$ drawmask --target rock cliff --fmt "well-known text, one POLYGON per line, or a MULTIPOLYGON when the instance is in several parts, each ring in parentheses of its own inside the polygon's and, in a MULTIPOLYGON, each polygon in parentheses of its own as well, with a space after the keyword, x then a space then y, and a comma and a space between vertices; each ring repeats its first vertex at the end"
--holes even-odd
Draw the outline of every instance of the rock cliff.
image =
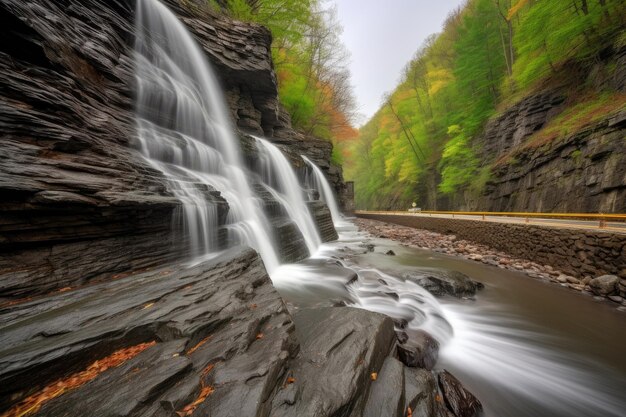
MULTIPOLYGON (((94 1, 54 0, 23 1, 7 0, 0 5, 0 17, 7 32, 0 41, 0 75, 2 85, 0 119, 3 145, 0 151, 0 249, 0 298, 8 299, 78 285, 113 274, 155 266, 179 258, 185 246, 184 240, 171 238, 172 215, 180 204, 167 189, 161 174, 148 165, 135 149, 135 128, 133 116, 133 33, 135 0, 94 1)), ((270 54, 271 34, 261 26, 237 22, 215 15, 198 3, 169 0, 167 4, 180 16, 207 53, 226 91, 233 118, 242 131, 265 135, 290 150, 295 167, 304 167, 298 154, 306 154, 325 169, 337 190, 342 188, 341 172, 330 164, 331 144, 305 137, 291 128, 289 117, 278 102, 277 85, 270 54)), ((281 242, 297 240, 290 225, 280 218, 274 218, 278 233, 290 235, 295 239, 277 239, 281 242)), ((217 203, 223 220, 228 208, 219 195, 208 190, 205 197, 217 203)), ((288 261, 307 255, 295 246, 283 250, 288 261)))
POLYGON ((626 111, 622 110, 594 118, 594 122, 584 123, 585 116, 581 116, 582 127, 573 129, 565 127, 548 140, 531 143, 535 135, 542 132, 550 122, 554 124, 557 117, 570 109, 582 82, 598 94, 612 92, 623 98, 626 93, 626 73, 622 70, 626 64, 626 47, 618 51, 604 56, 602 61, 591 67, 571 67, 568 73, 558 75, 561 79, 558 86, 544 87, 514 104, 488 122, 482 134, 477 137, 474 144, 480 151, 478 157, 486 165, 491 165, 491 175, 481 195, 471 195, 464 204, 467 208, 491 211, 568 212, 626 212, 626 144, 625 140, 626 111), (609 77, 607 68, 616 68, 609 77))

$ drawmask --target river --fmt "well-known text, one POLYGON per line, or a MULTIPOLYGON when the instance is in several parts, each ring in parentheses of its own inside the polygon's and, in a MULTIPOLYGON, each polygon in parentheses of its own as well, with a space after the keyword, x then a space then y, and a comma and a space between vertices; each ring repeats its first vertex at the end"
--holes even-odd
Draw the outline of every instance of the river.
POLYGON ((623 349, 626 344, 626 315, 605 302, 514 272, 430 251, 407 247, 387 239, 373 239, 345 224, 340 230, 340 241, 324 245, 314 258, 301 264, 284 266, 273 275, 275 285, 293 308, 334 304, 343 300, 353 300, 354 305, 402 317, 402 309, 407 308, 406 293, 420 290, 397 283, 393 291, 400 294, 400 301, 392 306, 387 299, 370 297, 369 301, 364 301, 363 290, 353 291, 352 285, 373 286, 359 283, 374 267, 384 275, 385 283, 411 270, 427 268, 456 270, 486 285, 473 299, 462 300, 449 297, 419 302, 428 305, 423 315, 444 318, 421 326, 434 333, 442 345, 437 368, 450 370, 482 401, 486 417, 590 417, 623 416, 626 409, 626 354, 623 349), (360 274, 355 284, 348 271, 335 265, 338 260, 360 274), (375 245, 373 253, 363 249, 364 242, 375 245), (397 256, 384 255, 391 249, 397 256))

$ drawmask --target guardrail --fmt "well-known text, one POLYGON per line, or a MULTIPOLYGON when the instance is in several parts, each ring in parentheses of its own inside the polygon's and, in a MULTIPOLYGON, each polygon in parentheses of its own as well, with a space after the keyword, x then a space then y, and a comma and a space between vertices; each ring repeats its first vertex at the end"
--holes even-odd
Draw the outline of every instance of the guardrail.
POLYGON ((466 212, 444 211, 418 211, 414 212, 410 211, 368 211, 358 210, 354 213, 389 214, 398 214, 411 216, 414 215, 450 215, 455 219, 455 215, 462 216, 480 216, 484 221, 488 217, 512 217, 525 219, 525 223, 529 223, 531 218, 558 219, 593 221, 598 221, 598 228, 607 228, 607 221, 618 222, 626 222, 626 214, 582 213, 537 213, 515 212, 466 212))

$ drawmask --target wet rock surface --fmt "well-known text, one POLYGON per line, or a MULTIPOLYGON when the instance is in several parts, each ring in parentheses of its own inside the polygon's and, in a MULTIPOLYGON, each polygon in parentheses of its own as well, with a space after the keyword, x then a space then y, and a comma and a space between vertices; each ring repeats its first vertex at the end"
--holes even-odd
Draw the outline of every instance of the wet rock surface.
POLYGON ((431 335, 424 331, 419 330, 411 332, 410 340, 399 344, 397 348, 398 357, 407 367, 422 368, 432 370, 436 363, 439 355, 439 344, 431 335))
POLYGON ((158 343, 123 365, 104 372, 91 382, 46 403, 36 415, 99 415, 103 416, 168 415, 194 401, 202 386, 211 386, 215 390, 197 409, 220 410, 239 415, 267 415, 269 394, 279 389, 289 358, 297 353, 294 325, 281 298, 273 287, 260 259, 253 250, 240 248, 231 251, 219 258, 191 267, 177 265, 42 298, 0 310, 3 340, 0 355, 1 409, 5 409, 53 381, 85 368, 89 364, 120 348, 153 341, 158 343), (204 372, 210 364, 210 372, 204 372))
POLYGON ((363 417, 395 417, 403 415, 405 400, 405 377, 403 364, 390 356, 385 361, 378 375, 376 380, 372 382, 371 387, 370 394, 363 413, 363 417))
POLYGON ((460 382, 451 374, 445 370, 438 374, 438 382, 448 408, 453 412, 455 417, 476 417, 481 415, 482 410, 482 406, 476 397, 464 388, 460 382))
POLYGON ((404 279, 411 281, 422 287, 431 293, 436 296, 451 295, 459 298, 464 297, 469 297, 474 296, 477 290, 482 288, 482 284, 475 281, 464 274, 456 271, 442 270, 434 270, 432 271, 426 271, 422 272, 418 271, 406 273, 403 276, 404 279))
POLYGON ((288 388, 294 391, 293 398, 299 398, 298 402, 290 404, 293 400, 277 398, 276 408, 272 416, 333 416, 337 415, 352 416, 361 415, 371 383, 371 373, 379 372, 386 358, 391 354, 395 338, 392 320, 383 315, 353 308, 343 307, 336 308, 306 309, 299 311, 293 316, 296 327, 296 335, 301 344, 301 351, 290 367, 295 382, 288 388))
POLYGON ((405 393, 406 409, 411 408, 411 413, 413 417, 427 417, 435 415, 435 407, 437 391, 437 383, 433 373, 423 369, 409 368, 404 367, 405 383, 405 393))
POLYGON ((337 232, 334 226, 330 210, 322 201, 313 201, 308 203, 308 207, 311 212, 323 242, 328 242, 337 240, 338 236, 337 232))

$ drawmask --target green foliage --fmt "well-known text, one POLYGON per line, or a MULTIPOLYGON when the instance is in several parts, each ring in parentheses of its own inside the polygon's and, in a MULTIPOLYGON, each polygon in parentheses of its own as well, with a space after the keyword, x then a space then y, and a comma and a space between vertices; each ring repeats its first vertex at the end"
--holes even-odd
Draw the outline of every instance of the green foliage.
MULTIPOLYGON (((614 45, 626 44, 625 26, 626 3, 622 0, 468 0, 465 6, 450 15, 441 34, 428 38, 407 65, 401 82, 385 101, 375 116, 360 129, 358 140, 350 148, 351 157, 344 169, 347 178, 355 181, 356 202, 358 208, 405 209, 416 198, 421 207, 434 208, 439 194, 453 198, 467 190, 478 194, 491 178, 491 167, 478 161, 478 142, 474 140, 498 107, 527 95, 540 82, 554 76, 573 62, 583 66, 591 66, 602 50, 614 45)), ((595 93, 594 97, 584 99, 528 140, 523 146, 550 140, 556 136, 575 131, 625 104, 623 94, 612 93, 610 98, 595 93)), ((515 155, 507 155, 494 163, 516 163, 515 155)))
POLYGON ((439 190, 444 194, 449 194, 453 193, 462 186, 467 184, 472 180, 478 165, 477 159, 469 143, 469 139, 459 125, 453 125, 448 128, 448 134, 451 138, 446 144, 439 163, 439 167, 442 179, 439 185, 439 190))
POLYGON ((273 33, 272 55, 279 82, 279 98, 291 116, 293 125, 307 134, 330 140, 343 135, 351 130, 350 122, 354 104, 345 63, 346 53, 339 39, 340 28, 334 9, 323 9, 323 0, 209 0, 212 4, 219 3, 218 8, 237 19, 256 22, 265 26, 273 33))
POLYGON ((545 0, 535 2, 525 10, 516 31, 514 41, 519 57, 514 68, 514 77, 519 87, 526 88, 545 76, 558 71, 561 64, 569 60, 579 60, 591 57, 603 48, 607 39, 612 39, 623 28, 626 6, 622 0, 607 0, 603 2, 595 0, 570 0, 550 1, 545 0))

